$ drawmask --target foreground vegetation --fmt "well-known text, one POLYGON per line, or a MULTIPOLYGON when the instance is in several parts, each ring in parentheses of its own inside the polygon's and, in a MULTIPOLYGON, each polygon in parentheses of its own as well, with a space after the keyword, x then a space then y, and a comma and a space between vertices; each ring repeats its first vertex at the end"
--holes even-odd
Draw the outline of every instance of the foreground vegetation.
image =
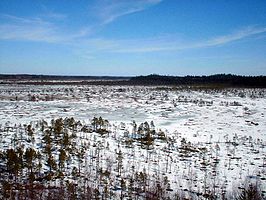
MULTIPOLYGON (((1 199, 223 199, 256 200, 263 199, 263 194, 260 188, 260 181, 251 179, 246 182, 240 183, 238 188, 234 191, 227 190, 226 186, 219 185, 217 171, 219 144, 216 145, 216 153, 212 154, 207 146, 200 146, 194 145, 183 138, 179 141, 173 137, 168 137, 167 133, 156 128, 153 122, 145 122, 138 125, 133 121, 131 131, 122 122, 119 127, 114 127, 106 119, 94 117, 89 123, 82 123, 72 118, 59 118, 48 122, 43 120, 25 125, 18 125, 6 124, 0 127, 1 140, 0 163, 0 174, 1 199), (200 181, 193 173, 191 166, 187 163, 189 174, 184 174, 190 185, 185 188, 176 188, 177 184, 173 185, 169 174, 185 172, 173 170, 174 162, 181 162, 191 158, 199 160, 198 164, 203 175, 203 184, 196 181, 200 181), (198 187, 197 191, 193 188, 194 184, 198 187), (162 147, 162 151, 156 150, 162 147), (175 158, 178 154, 179 159, 175 158)), ((236 141, 231 143, 231 145, 236 145, 236 141)))

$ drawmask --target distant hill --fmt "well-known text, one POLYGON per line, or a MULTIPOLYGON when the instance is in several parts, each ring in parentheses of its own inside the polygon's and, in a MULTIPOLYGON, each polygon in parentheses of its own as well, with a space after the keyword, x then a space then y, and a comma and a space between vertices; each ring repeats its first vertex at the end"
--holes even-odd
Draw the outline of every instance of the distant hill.
POLYGON ((47 75, 31 75, 27 74, 11 75, 0 74, 0 84, 7 84, 11 83, 22 84, 38 84, 51 85, 60 84, 99 85, 135 85, 168 86, 199 86, 238 87, 259 87, 266 88, 266 76, 244 76, 228 74, 219 74, 207 76, 165 76, 161 75, 153 74, 146 76, 127 77, 119 76, 69 76, 47 75))

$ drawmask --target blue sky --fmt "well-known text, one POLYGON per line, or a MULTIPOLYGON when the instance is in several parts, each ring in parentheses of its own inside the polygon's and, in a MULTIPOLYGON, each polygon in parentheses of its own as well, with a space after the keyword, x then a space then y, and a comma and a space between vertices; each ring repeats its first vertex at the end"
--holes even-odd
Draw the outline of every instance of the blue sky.
POLYGON ((0 0, 0 73, 48 74, 69 75, 120 75, 124 76, 143 75, 155 73, 165 75, 207 75, 221 73, 228 73, 246 75, 266 75, 266 0, 260 0, 128 0, 0 0))

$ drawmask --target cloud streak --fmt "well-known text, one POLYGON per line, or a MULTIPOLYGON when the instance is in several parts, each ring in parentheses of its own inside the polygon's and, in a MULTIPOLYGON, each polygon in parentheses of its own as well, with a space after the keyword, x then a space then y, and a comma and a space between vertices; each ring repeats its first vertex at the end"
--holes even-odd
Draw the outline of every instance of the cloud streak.
POLYGON ((75 49, 76 54, 80 57, 92 59, 96 58, 103 54, 140 54, 162 52, 175 52, 187 50, 216 47, 228 44, 236 41, 243 40, 250 37, 254 36, 258 36, 266 32, 266 27, 255 27, 249 26, 247 27, 223 36, 219 36, 201 41, 196 41, 192 42, 188 40, 183 40, 173 36, 167 36, 151 38, 141 39, 117 40, 111 40, 103 38, 94 38, 81 40, 80 42, 75 44, 75 49))
POLYGON ((212 39, 206 42, 205 46, 214 46, 221 45, 235 41, 239 40, 255 35, 266 32, 266 27, 254 27, 250 26, 243 29, 237 31, 231 34, 223 36, 220 36, 212 39))
MULTIPOLYGON (((0 14, 0 19, 5 22, 0 24, 0 39, 3 40, 29 41, 34 42, 59 43, 62 44, 69 44, 73 42, 77 39, 87 35, 90 31, 89 28, 83 28, 73 33, 67 33, 59 26, 49 21, 42 18, 25 18, 4 14, 0 14)), ((63 15, 59 15, 53 14, 52 18, 54 19, 55 17, 62 16, 60 19, 64 19, 63 18, 63 15)), ((50 14, 48 17, 51 18, 50 14)))
POLYGON ((224 45, 256 35, 261 34, 266 32, 266 27, 256 27, 250 26, 243 29, 239 30, 227 35, 220 36, 202 41, 199 41, 191 43, 190 41, 185 42, 181 42, 176 40, 172 38, 163 38, 160 40, 156 38, 152 40, 146 40, 148 41, 142 40, 122 41, 118 41, 118 47, 112 51, 119 53, 144 53, 164 51, 177 51, 189 49, 194 49, 212 47, 224 45))
MULTIPOLYGON (((173 36, 171 37, 168 36, 164 37, 138 39, 120 40, 119 39, 111 40, 104 38, 98 38, 92 35, 90 35, 92 27, 82 27, 74 32, 70 33, 63 30, 59 25, 47 20, 47 18, 25 18, 4 14, 0 14, 0 18, 4 23, 0 23, 0 40, 14 40, 38 42, 54 43, 71 46, 74 52, 78 51, 80 55, 82 52, 86 52, 86 56, 92 58, 94 54, 101 53, 141 53, 164 52, 171 52, 192 49, 206 48, 224 45, 254 36, 260 36, 264 33, 266 33, 266 27, 249 26, 238 30, 229 34, 215 37, 201 41, 183 40, 173 36)), ((161 2, 161 0, 148 0, 150 1, 139 0, 133 1, 138 3, 134 6, 130 6, 129 1, 121 1, 102 8, 108 11, 103 18, 103 23, 109 23, 119 17, 145 9, 149 6, 155 5, 161 2)), ((59 19, 64 19, 63 14, 61 18, 59 19)), ((53 14, 57 17, 56 13, 53 14)))
POLYGON ((107 0, 101 0, 96 2, 98 3, 96 7, 94 7, 96 16, 101 22, 102 25, 104 25, 112 22, 118 18, 122 17, 123 16, 135 13, 140 12, 152 6, 159 4, 162 0, 112 0, 113 1, 107 0))
MULTIPOLYGON (((17 17, 17 16, 5 14, 0 14, 0 22, 2 21, 5 23, 0 23, 0 40, 15 40, 26 41, 69 44, 80 42, 83 42, 79 40, 83 37, 87 37, 91 34, 96 32, 104 26, 123 16, 131 14, 142 11, 161 2, 163 0, 136 0, 132 1, 124 0, 99 0, 97 2, 97 6, 93 8, 95 16, 98 20, 97 25, 89 25, 85 27, 80 27, 80 29, 72 33, 62 30, 62 27, 59 26, 57 22, 63 20, 68 19, 66 15, 60 13, 50 12, 40 15, 40 17, 30 18, 17 17)), ((48 10, 47 8, 44 9, 48 10)))
POLYGON ((47 21, 45 21, 40 18, 23 18, 15 16, 3 14, 0 17, 6 22, 1 24, 0 25, 0 39, 5 40, 13 40, 34 41, 38 41, 51 43, 56 42, 58 42, 62 40, 62 36, 58 34, 57 33, 56 26, 55 26, 51 23, 47 21))

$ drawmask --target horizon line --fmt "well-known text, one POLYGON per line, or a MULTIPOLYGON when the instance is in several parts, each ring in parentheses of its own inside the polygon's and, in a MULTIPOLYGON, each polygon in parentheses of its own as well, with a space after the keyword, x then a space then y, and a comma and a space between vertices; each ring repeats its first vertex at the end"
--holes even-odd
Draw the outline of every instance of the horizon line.
POLYGON ((207 74, 195 75, 188 74, 186 75, 172 75, 168 74, 166 75, 154 73, 143 75, 145 74, 135 75, 69 75, 47 74, 40 74, 22 73, 0 73, 0 76, 41 76, 46 77, 44 76, 51 77, 104 77, 129 78, 144 76, 150 76, 154 75, 156 76, 175 77, 187 77, 191 76, 196 77, 206 77, 220 75, 228 76, 229 75, 233 76, 250 77, 265 77, 266 75, 244 75, 229 73, 217 73, 206 75, 207 74))

